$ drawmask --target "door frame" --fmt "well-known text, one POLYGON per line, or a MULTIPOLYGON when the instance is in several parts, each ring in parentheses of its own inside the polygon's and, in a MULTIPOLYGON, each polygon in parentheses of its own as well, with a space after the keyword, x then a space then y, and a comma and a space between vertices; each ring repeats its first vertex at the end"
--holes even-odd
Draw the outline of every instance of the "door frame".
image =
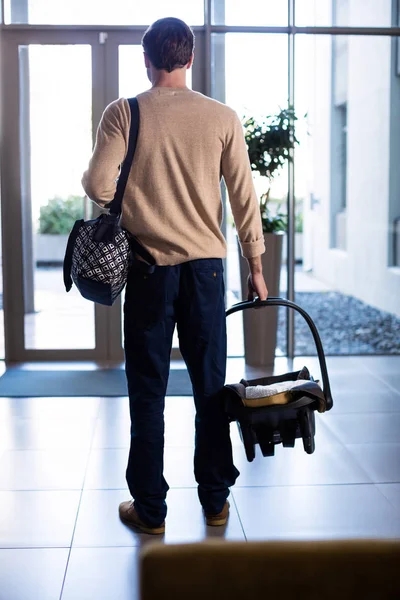
MULTIPOLYGON (((22 91, 20 82, 19 46, 40 45, 90 45, 92 54, 92 118, 93 146, 98 125, 105 107, 118 97, 119 78, 118 47, 124 44, 139 45, 145 29, 92 27, 59 29, 45 28, 24 28, 12 29, 2 28, 0 38, 1 62, 0 123, 2 133, 1 172, 3 271, 5 358, 6 362, 56 361, 93 361, 101 363, 123 362, 121 301, 120 297, 111 308, 96 304, 94 308, 95 330, 95 347, 91 349, 25 349, 24 262, 23 200, 26 193, 23 188, 23 166, 21 158, 20 146, 24 132, 20 122, 20 95, 22 91)), ((203 31, 196 31, 196 58, 193 66, 192 83, 193 89, 203 93, 207 92, 207 70, 205 66, 205 36, 203 31)), ((173 360, 181 358, 179 350, 175 348, 171 351, 173 360)))
POLYGON ((19 56, 19 47, 32 44, 49 45, 90 45, 92 50, 92 128, 94 133, 104 108, 104 50, 99 43, 99 37, 96 31, 9 30, 1 31, 1 75, 2 79, 1 104, 2 147, 1 174, 3 262, 4 296, 5 362, 35 361, 39 360, 50 361, 91 360, 98 361, 107 360, 107 318, 105 307, 95 306, 95 349, 26 349, 24 320, 25 312, 24 300, 23 205, 27 192, 23 188, 23 167, 20 150, 20 145, 24 132, 20 122, 20 96, 22 92, 20 79, 19 56))

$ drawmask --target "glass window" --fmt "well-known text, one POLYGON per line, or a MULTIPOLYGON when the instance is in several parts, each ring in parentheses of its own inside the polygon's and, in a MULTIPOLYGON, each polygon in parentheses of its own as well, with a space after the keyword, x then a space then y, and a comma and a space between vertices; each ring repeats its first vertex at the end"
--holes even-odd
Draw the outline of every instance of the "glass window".
MULTIPOLYGON (((269 117, 279 114, 280 110, 287 107, 288 91, 288 35, 274 34, 252 34, 230 33, 228 34, 214 34, 212 42, 212 89, 214 97, 232 107, 243 122, 252 116, 259 122, 269 117), (269 61, 267 70, 262 68, 262 61, 259 57, 279 56, 279 60, 269 61)), ((227 198, 226 203, 226 236, 228 244, 227 267, 227 304, 231 305, 247 297, 246 290, 246 280, 248 273, 247 260, 240 258, 233 219, 227 198)), ((271 331, 272 325, 269 320, 276 309, 272 308, 267 311, 251 311, 239 312, 229 317, 227 322, 228 332, 228 352, 230 356, 242 356, 246 345, 251 346, 251 340, 246 331, 271 331), (243 338, 241 323, 245 319, 245 338, 243 338)), ((271 213, 286 212, 288 177, 286 165, 276 175, 270 185, 266 177, 262 177, 257 173, 253 173, 256 191, 259 199, 270 189, 268 202, 271 213)), ((267 284, 271 296, 286 296, 286 264, 282 263, 280 282, 280 289, 274 289, 271 279, 267 284)), ((284 324, 279 336, 276 354, 286 354, 286 330, 284 324)), ((285 236, 280 236, 284 247, 286 242, 285 236)), ((274 252, 269 248, 263 258, 268 257, 268 251, 274 252)))
POLYGON ((242 0, 213 0, 212 9, 212 23, 220 25, 255 26, 288 26, 288 2, 285 0, 275 1, 277 0, 248 0, 245 2, 242 0))
POLYGON ((295 25, 300 26, 342 26, 365 27, 392 27, 392 0, 355 0, 296 0, 295 5, 295 25))
MULTIPOLYGON (((287 35, 271 34, 249 34, 233 33, 225 35, 225 102, 236 110, 242 120, 253 116, 258 120, 279 113, 280 109, 287 106, 288 90, 288 54, 287 35), (270 61, 268 68, 268 73, 264 73, 255 57, 276 55, 280 57, 280 61, 270 61)), ((287 169, 283 168, 274 178, 271 190, 273 195, 283 199, 287 191, 287 169)), ((265 181, 256 174, 255 178, 256 188, 260 195, 265 191, 265 181)))
POLYGON ((95 347, 94 305, 81 297, 75 286, 66 294, 62 268, 68 235, 76 219, 91 217, 91 203, 85 198, 80 179, 91 155, 92 143, 92 70, 91 49, 90 45, 31 45, 19 47, 21 94, 20 106, 21 132, 21 180, 23 199, 24 300, 25 304, 25 348, 30 349, 87 349, 95 347))
POLYGON ((144 64, 143 49, 141 45, 120 45, 118 54, 119 68, 119 96, 126 98, 135 96, 151 87, 144 64))
POLYGON ((152 0, 144 3, 137 0, 89 0, 5 0, 5 24, 18 23, 64 25, 147 25, 160 18, 171 16, 183 19, 191 25, 202 25, 204 21, 204 9, 203 0, 171 0, 167 3, 163 0, 152 0))
POLYGON ((1 227, 1 196, 0 198, 0 360, 3 360, 5 357, 5 350, 4 327, 4 322, 3 299, 3 268, 2 245, 1 232, 2 228, 1 227))
MULTIPOLYGON (((119 45, 119 96, 127 98, 134 96, 150 88, 151 84, 148 78, 144 63, 143 50, 142 45, 124 45, 119 45)), ((192 69, 188 69, 187 74, 187 87, 192 88, 192 69)))
MULTIPOLYGON (((295 77, 295 107, 299 119, 295 134, 299 140, 295 157, 295 189, 297 206, 301 207, 296 235, 295 301, 311 315, 319 331, 326 354, 381 354, 400 353, 400 278, 388 270, 388 249, 393 246, 392 234, 396 217, 400 216, 399 196, 400 176, 397 167, 400 156, 398 117, 400 109, 400 94, 393 94, 394 85, 400 92, 400 86, 393 62, 392 41, 389 37, 353 36, 297 35, 296 40, 295 77)), ((302 316, 295 314, 296 355, 315 354, 315 345, 302 316)))

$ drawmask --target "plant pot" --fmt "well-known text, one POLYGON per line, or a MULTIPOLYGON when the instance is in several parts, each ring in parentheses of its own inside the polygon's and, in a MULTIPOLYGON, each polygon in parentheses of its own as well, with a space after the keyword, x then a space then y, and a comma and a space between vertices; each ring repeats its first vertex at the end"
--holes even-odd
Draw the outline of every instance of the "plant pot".
MULTIPOLYGON (((275 357, 276 341, 277 337, 278 307, 270 307, 258 310, 243 310, 243 324, 245 359, 246 363, 253 366, 273 366, 275 357)), ((261 256, 264 277, 268 290, 269 297, 279 296, 279 289, 282 258, 282 246, 284 237, 283 233, 264 233, 266 252, 261 256)), ((239 249, 242 298, 246 301, 248 291, 247 282, 249 271, 247 260, 242 257, 239 249)))

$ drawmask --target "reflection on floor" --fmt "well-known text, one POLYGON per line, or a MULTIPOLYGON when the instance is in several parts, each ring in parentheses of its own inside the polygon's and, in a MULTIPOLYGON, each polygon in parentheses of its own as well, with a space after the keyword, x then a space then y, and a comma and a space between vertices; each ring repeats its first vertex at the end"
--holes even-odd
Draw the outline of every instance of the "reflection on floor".
MULTIPOLYGON (((40 600, 66 600, 137 599, 137 558, 141 546, 151 540, 124 526, 118 519, 118 503, 130 497, 124 480, 129 440, 129 414, 127 398, 0 398, 0 597, 9 600, 36 600, 40 588, 40 600)), ((168 397, 166 403, 166 431, 165 474, 170 486, 166 536, 157 543, 201 540, 210 536, 239 540, 272 539, 392 538, 400 536, 400 357, 329 357, 328 366, 335 405, 331 412, 317 417, 316 453, 310 456, 305 454, 299 441, 294 449, 277 448, 275 458, 258 458, 252 463, 247 463, 234 425, 232 431, 235 461, 242 474, 231 495, 232 509, 228 527, 213 529, 205 526, 198 500, 192 471, 194 406, 190 397, 168 397)), ((275 373, 285 372, 306 364, 315 376, 320 376, 315 358, 298 358, 291 365, 284 359, 276 359, 275 373)), ((243 376, 258 376, 258 370, 244 371, 243 360, 231 359, 228 365, 228 381, 236 382, 243 376)))

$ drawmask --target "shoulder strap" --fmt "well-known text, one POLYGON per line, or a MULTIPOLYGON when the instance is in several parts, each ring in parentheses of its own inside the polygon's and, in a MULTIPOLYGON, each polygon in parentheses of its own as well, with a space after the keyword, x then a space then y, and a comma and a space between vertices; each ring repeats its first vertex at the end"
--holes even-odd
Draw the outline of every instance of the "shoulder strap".
POLYGON ((138 102, 136 98, 130 98, 128 99, 131 115, 131 119, 127 154, 123 162, 116 190, 113 200, 108 204, 107 208, 109 208, 111 213, 120 215, 121 211, 123 197, 126 185, 131 168, 136 147, 139 129, 139 122, 140 118, 138 102))
POLYGON ((79 232, 80 227, 84 224, 84 220, 82 219, 76 221, 70 233, 68 240, 64 259, 63 264, 63 274, 64 284, 67 292, 69 292, 72 287, 73 282, 71 276, 72 261, 73 251, 74 245, 79 232))

